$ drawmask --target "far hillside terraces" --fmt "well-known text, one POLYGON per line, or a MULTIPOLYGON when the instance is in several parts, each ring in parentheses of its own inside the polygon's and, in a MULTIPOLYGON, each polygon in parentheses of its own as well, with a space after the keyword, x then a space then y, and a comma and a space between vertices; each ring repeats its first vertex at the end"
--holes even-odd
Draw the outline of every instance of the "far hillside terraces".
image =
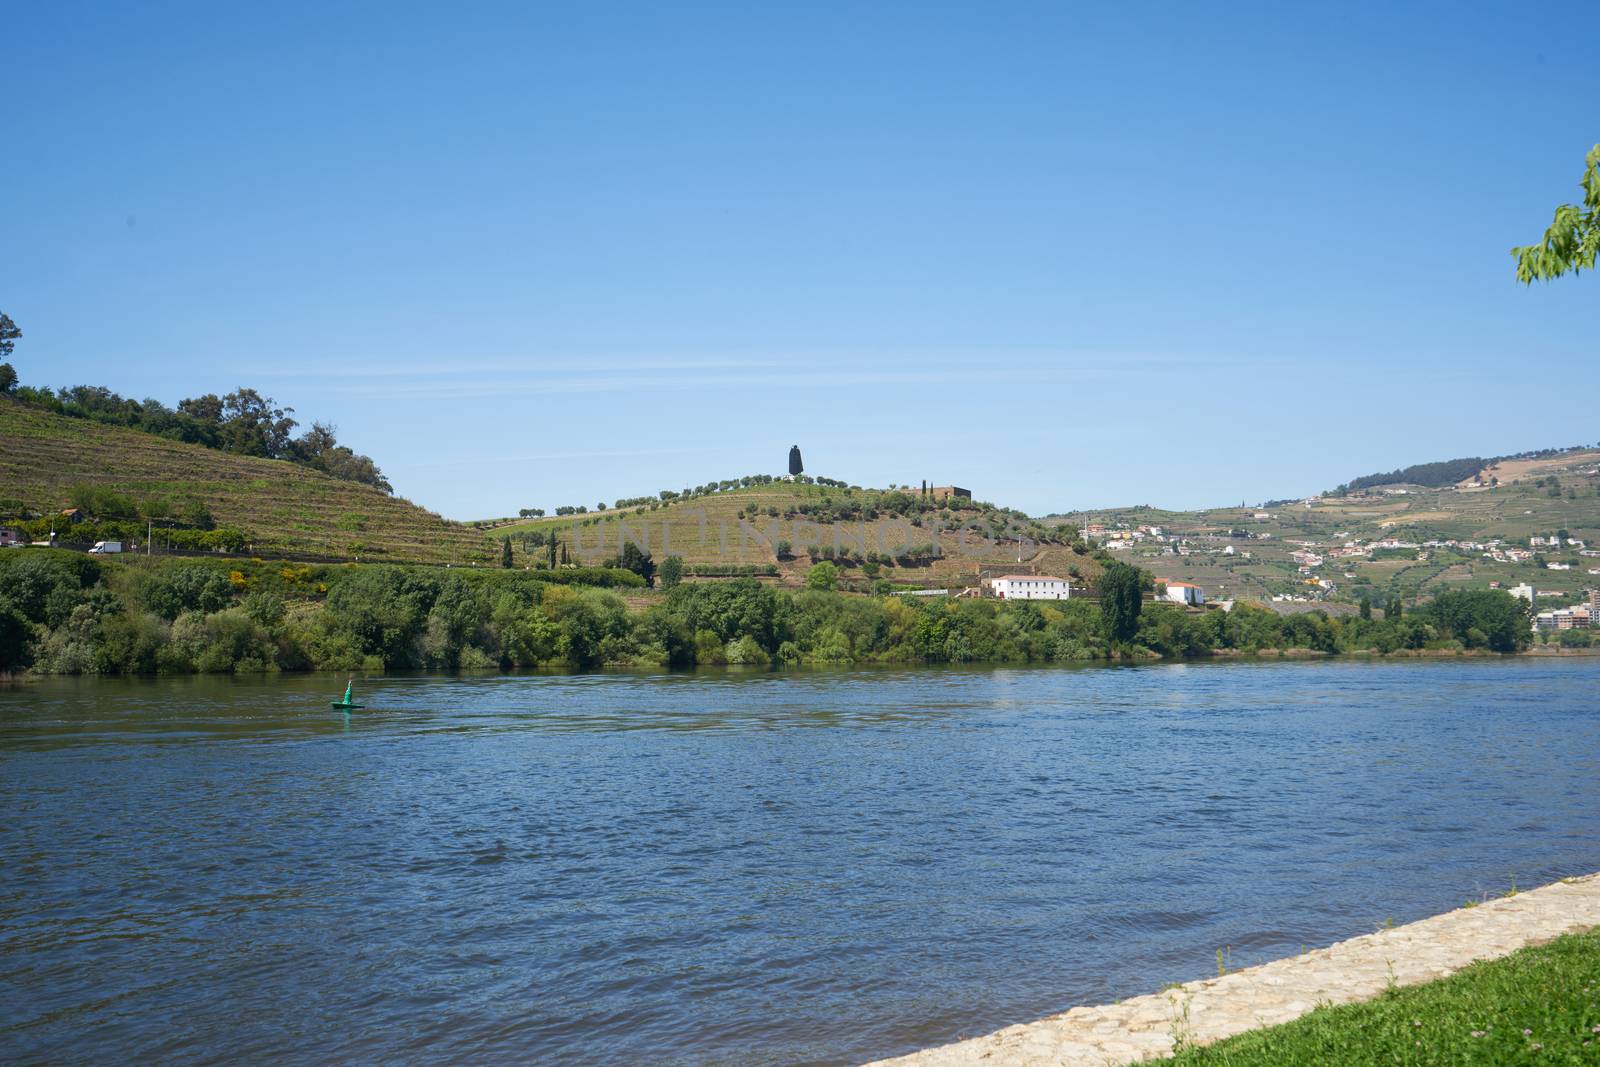
POLYGON ((1048 518, 1082 530, 1091 541, 1160 577, 1197 582, 1215 599, 1243 598, 1306 605, 1428 599, 1445 589, 1530 586, 1540 594, 1540 607, 1576 603, 1588 589, 1600 587, 1600 449, 1546 449, 1496 460, 1459 478, 1472 465, 1424 464, 1428 476, 1452 481, 1436 486, 1388 483, 1251 506, 1219 507, 1186 512, 1143 507, 1074 512, 1048 518))
POLYGON ((841 568, 841 577, 850 587, 951 588, 976 585, 981 574, 1014 571, 1057 574, 1090 585, 1103 564, 1072 532, 1043 525, 1014 510, 964 499, 938 500, 918 486, 873 490, 830 479, 803 476, 793 481, 760 475, 714 482, 686 490, 619 500, 603 511, 485 521, 478 524, 496 542, 509 537, 516 566, 549 560, 551 538, 557 542, 556 558, 590 566, 616 557, 624 537, 650 553, 658 565, 669 554, 682 558, 691 577, 754 575, 798 586, 813 563, 830 560, 841 568))

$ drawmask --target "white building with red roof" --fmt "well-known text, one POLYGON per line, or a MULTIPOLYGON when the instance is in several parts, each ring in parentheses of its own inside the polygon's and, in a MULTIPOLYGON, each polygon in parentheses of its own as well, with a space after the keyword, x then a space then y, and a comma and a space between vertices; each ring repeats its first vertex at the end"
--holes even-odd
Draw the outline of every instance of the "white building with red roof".
POLYGON ((1200 586, 1185 582, 1173 580, 1169 580, 1165 582, 1165 599, 1180 604, 1199 606, 1204 603, 1204 590, 1200 586))
POLYGON ((992 594, 1001 599, 1036 600, 1064 600, 1070 597, 1070 583, 1068 579, 1045 575, 1004 575, 987 580, 992 594))

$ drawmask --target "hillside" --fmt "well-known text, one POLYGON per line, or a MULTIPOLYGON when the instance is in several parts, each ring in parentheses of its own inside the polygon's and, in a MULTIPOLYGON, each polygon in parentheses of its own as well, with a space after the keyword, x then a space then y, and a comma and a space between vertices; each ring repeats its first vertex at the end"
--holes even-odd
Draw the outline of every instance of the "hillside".
POLYGON ((517 563, 546 558, 548 538, 556 537, 574 563, 597 564, 617 554, 623 534, 651 553, 656 562, 675 554, 694 572, 709 576, 752 572, 770 575, 786 585, 800 585, 812 563, 833 556, 846 583, 862 585, 884 579, 899 587, 941 588, 974 585, 983 571, 1021 571, 1074 576, 1091 584, 1102 567, 1092 554, 1070 544, 1066 532, 1044 527, 1015 512, 971 501, 927 502, 914 489, 907 492, 777 481, 594 514, 498 522, 490 532, 491 538, 511 537, 517 563), (790 552, 779 556, 780 541, 788 541, 790 552))
POLYGON ((488 562, 492 554, 481 533, 363 484, 342 480, 288 462, 239 456, 136 431, 58 415, 0 399, 0 498, 21 503, 29 511, 49 515, 68 506, 73 486, 106 487, 140 502, 159 501, 176 509, 195 502, 206 506, 217 524, 245 532, 251 552, 325 555, 330 557, 425 562, 488 562))
POLYGON ((1374 597, 1430 595, 1442 589, 1532 584, 1537 590, 1569 596, 1600 585, 1600 450, 1498 461, 1456 484, 1443 486, 1393 485, 1260 507, 1206 509, 1187 513, 1132 507, 1065 514, 1052 519, 1071 526, 1105 526, 1098 540, 1129 544, 1113 553, 1164 577, 1197 582, 1214 597, 1283 598, 1354 601, 1365 594, 1374 597), (1583 545, 1530 544, 1564 532, 1583 545), (1162 537, 1118 538, 1142 527, 1160 527, 1162 537))

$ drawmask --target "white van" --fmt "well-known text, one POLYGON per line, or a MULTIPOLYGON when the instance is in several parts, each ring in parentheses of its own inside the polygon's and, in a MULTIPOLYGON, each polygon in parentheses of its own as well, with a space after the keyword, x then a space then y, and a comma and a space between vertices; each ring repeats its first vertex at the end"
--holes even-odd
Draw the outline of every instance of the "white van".
POLYGON ((119 541, 98 541, 92 548, 88 550, 90 554, 108 554, 121 553, 123 550, 123 544, 119 541))

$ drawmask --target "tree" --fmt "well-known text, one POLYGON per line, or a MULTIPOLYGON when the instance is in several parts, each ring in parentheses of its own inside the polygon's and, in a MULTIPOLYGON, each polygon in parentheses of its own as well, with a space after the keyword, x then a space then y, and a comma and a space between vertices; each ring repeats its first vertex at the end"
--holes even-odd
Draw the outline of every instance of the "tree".
POLYGON ((1594 269, 1600 246, 1600 144, 1595 144, 1586 157, 1584 175, 1579 184, 1583 192, 1583 207, 1566 203, 1556 208, 1553 221, 1540 244, 1512 248, 1511 253, 1517 260, 1516 272, 1519 282, 1530 284, 1535 280, 1548 281, 1568 273, 1576 274, 1585 269, 1594 269))
POLYGON ((29 644, 32 637, 32 628, 24 615, 9 598, 0 595, 0 674, 17 671, 28 666, 30 662, 30 651, 29 644))
POLYGON ((680 584, 683 576, 684 566, 683 561, 680 556, 672 555, 665 558, 659 568, 659 576, 662 587, 670 590, 680 584))
POLYGON ((632 571, 644 579, 647 586, 653 585, 656 568, 650 554, 644 551, 636 544, 631 541, 624 543, 618 555, 612 562, 613 566, 632 571))
POLYGON ((806 585, 808 589, 827 591, 832 591, 836 583, 838 571, 836 565, 830 562, 824 561, 814 564, 808 571, 806 578, 806 585))
POLYGON ((549 568, 554 569, 557 564, 557 559, 558 539, 552 532, 547 544, 547 564, 549 568))
POLYGON ((17 384, 18 378, 16 371, 10 363, 0 363, 0 394, 8 394, 12 392, 17 384))
POLYGON ((0 312, 0 357, 9 357, 14 351, 15 341, 23 336, 22 332, 8 315, 0 312))
POLYGON ((1100 606, 1108 637, 1117 642, 1129 641, 1137 631, 1142 604, 1142 578, 1137 568, 1127 564, 1116 562, 1107 566, 1100 582, 1100 606))
POLYGON ((1366 620, 1371 620, 1372 616, 1372 605, 1370 596, 1364 593, 1360 599, 1359 614, 1361 619, 1366 620))
POLYGON ((502 568, 513 568, 513 553, 510 536, 507 535, 502 537, 500 564, 502 568))
POLYGON ((1385 620, 1399 620, 1403 615, 1403 605, 1399 595, 1394 595, 1387 603, 1384 613, 1385 620))

